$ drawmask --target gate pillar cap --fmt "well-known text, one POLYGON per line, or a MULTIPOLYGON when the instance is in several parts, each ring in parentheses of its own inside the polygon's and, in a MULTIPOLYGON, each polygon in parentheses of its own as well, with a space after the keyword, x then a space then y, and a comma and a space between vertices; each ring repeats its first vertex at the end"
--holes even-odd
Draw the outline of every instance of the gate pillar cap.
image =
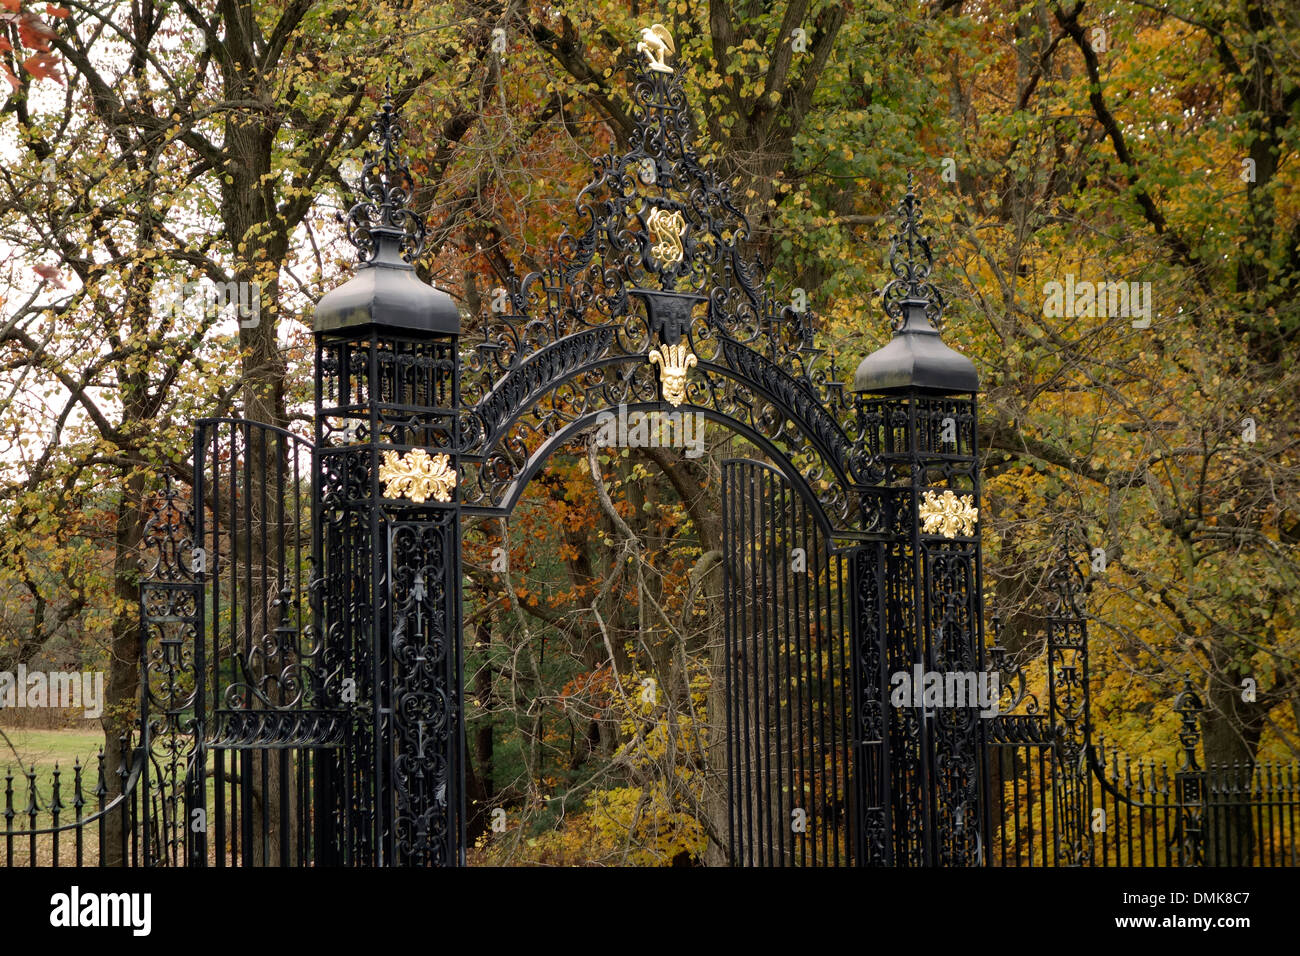
POLYGON ((972 393, 979 390, 978 375, 971 360, 947 346, 927 317, 927 300, 910 298, 900 301, 903 318, 902 325, 886 345, 864 358, 856 370, 854 381, 854 392, 885 394, 907 390, 914 390, 937 394, 972 393))
POLYGON ((400 230, 376 229, 371 232, 375 242, 375 257, 360 265, 353 278, 323 296, 317 305, 314 316, 314 329, 317 334, 377 330, 435 335, 457 335, 460 331, 460 314, 451 296, 422 281, 412 266, 403 260, 400 251, 403 234, 400 230))

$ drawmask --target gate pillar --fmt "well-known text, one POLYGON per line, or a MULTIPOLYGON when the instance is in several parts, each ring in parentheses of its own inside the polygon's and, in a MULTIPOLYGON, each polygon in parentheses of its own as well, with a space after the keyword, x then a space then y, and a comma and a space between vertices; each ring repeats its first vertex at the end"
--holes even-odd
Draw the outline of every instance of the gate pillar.
MULTIPOLYGON (((893 339, 861 362, 853 382, 866 441, 884 475, 880 484, 865 491, 863 514, 879 515, 888 540, 878 548, 860 548, 856 595, 862 613, 858 631, 864 641, 877 634, 882 647, 887 738, 885 773, 889 788, 890 862, 897 866, 979 865, 990 833, 985 794, 987 774, 981 711, 997 710, 996 684, 984 676, 976 409, 977 374, 970 360, 944 345, 933 323, 940 316, 944 300, 929 281, 932 261, 928 237, 921 234, 922 216, 911 183, 898 211, 900 225, 890 244, 893 279, 884 290, 885 311, 896 322, 893 339)), ((875 662, 871 655, 859 651, 860 660, 875 662)))
POLYGON ((406 206, 414 188, 409 172, 395 149, 401 134, 391 103, 385 102, 372 123, 377 145, 363 166, 362 200, 349 212, 348 233, 362 260, 354 278, 321 298, 315 313, 316 369, 315 551, 318 577, 315 599, 322 619, 328 695, 351 713, 346 745, 324 772, 337 861, 346 865, 454 865, 463 859, 460 603, 460 506, 456 498, 460 315, 450 296, 421 281, 410 264, 421 252, 424 222, 406 206))

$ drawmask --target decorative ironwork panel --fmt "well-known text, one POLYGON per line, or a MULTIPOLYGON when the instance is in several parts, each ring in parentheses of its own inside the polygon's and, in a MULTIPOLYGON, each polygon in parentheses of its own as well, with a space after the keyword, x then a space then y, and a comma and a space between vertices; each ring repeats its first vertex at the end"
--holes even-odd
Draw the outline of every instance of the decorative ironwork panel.
POLYGON ((1086 585, 1076 565, 1069 561, 1053 570, 1050 581, 1052 606, 1047 617, 1049 712, 1057 737, 1054 755, 1053 797, 1055 810, 1055 862, 1059 865, 1081 865, 1087 863, 1091 854, 1091 805, 1092 789, 1087 766, 1088 734, 1088 670, 1086 621, 1080 603, 1086 585))
POLYGON ((848 489, 874 478, 861 441, 855 437, 858 420, 832 361, 822 364, 811 314, 776 302, 763 264, 743 253, 751 227, 712 168, 701 164, 693 142, 693 122, 679 75, 650 66, 637 79, 633 91, 634 128, 627 153, 598 157, 593 180, 577 198, 578 229, 563 233, 546 267, 519 278, 510 274, 488 299, 492 311, 480 317, 485 338, 463 357, 465 404, 459 433, 467 508, 484 511, 507 510, 540 460, 578 424, 620 404, 667 402, 706 409, 738 424, 817 490, 829 519, 848 529, 862 500, 848 489), (684 350, 661 386, 654 362, 665 369, 668 348, 684 350))
POLYGON ((238 420, 201 421, 196 440, 196 479, 203 505, 197 520, 203 579, 212 583, 205 653, 208 665, 225 677, 219 686, 209 687, 208 709, 216 720, 225 712, 280 712, 309 710, 323 701, 319 660, 321 653, 320 635, 307 600, 307 584, 311 571, 311 443, 279 428, 238 420))
POLYGON ((197 424, 194 460, 198 578, 203 584, 205 614, 196 663, 204 684, 195 702, 195 716, 213 769, 196 765, 191 784, 195 793, 206 795, 211 776, 212 806, 204 806, 206 847, 193 855, 192 864, 285 866, 324 861, 318 850, 328 841, 316 804, 324 789, 319 751, 338 747, 345 738, 347 716, 328 686, 329 664, 319 606, 309 586, 317 564, 313 525, 316 509, 312 443, 281 428, 237 419, 204 419, 197 424))
POLYGON ((145 760, 141 763, 146 834, 155 834, 150 862, 168 865, 182 865, 194 851, 187 822, 187 781, 201 761, 202 726, 194 707, 204 688, 200 640, 203 616, 203 589, 196 571, 194 512, 189 499, 183 498, 168 479, 164 492, 149 502, 143 540, 142 581, 140 589, 142 696, 141 718, 145 760))
POLYGON ((929 671, 944 676, 945 686, 960 687, 953 674, 965 680, 966 701, 948 700, 923 718, 931 740, 934 836, 931 863, 944 866, 982 865, 985 822, 983 818, 984 756, 983 718, 977 701, 970 700, 971 682, 984 673, 979 620, 981 605, 976 585, 977 557, 976 547, 932 541, 922 542, 922 574, 925 596, 924 660, 929 671))
POLYGON ((389 527, 389 553, 392 578, 391 687, 393 786, 394 820, 396 863, 407 865, 448 865, 460 862, 463 787, 461 761, 460 688, 459 591, 459 524, 456 510, 448 508, 417 515, 408 513, 389 527))
POLYGON ((989 831, 984 707, 970 697, 973 683, 989 679, 984 666, 978 519, 978 481, 974 399, 967 397, 936 397, 912 390, 882 399, 862 399, 859 404, 867 457, 883 471, 884 484, 861 492, 868 501, 862 512, 891 538, 883 547, 883 643, 890 683, 888 768, 892 806, 892 860, 899 866, 978 865, 984 861, 989 831), (920 682, 938 681, 963 692, 960 697, 925 706, 913 688, 920 682), (934 521, 922 520, 928 509, 933 509, 934 521))
MULTIPOLYGON (((329 449, 378 443, 382 449, 449 449, 454 445, 455 419, 454 374, 457 354, 450 339, 417 339, 406 337, 374 335, 360 338, 326 337, 319 340, 316 357, 321 435, 316 444, 329 449)), ((364 478, 359 480, 355 490, 365 490, 364 478)))
POLYGON ((891 865, 893 845, 890 815, 889 722, 887 656, 885 650, 886 632, 885 545, 879 543, 856 548, 851 555, 853 688, 855 797, 858 821, 855 857, 861 866, 891 865))

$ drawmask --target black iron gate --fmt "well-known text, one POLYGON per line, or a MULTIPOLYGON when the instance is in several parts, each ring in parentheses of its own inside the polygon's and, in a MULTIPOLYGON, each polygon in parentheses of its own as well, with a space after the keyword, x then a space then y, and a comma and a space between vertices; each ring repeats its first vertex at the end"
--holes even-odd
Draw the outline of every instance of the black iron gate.
POLYGON ((330 663, 308 588, 313 562, 312 443, 281 428, 237 419, 211 419, 198 422, 194 444, 192 493, 184 521, 172 524, 169 548, 176 558, 144 586, 146 593, 186 592, 190 615, 159 614, 145 602, 145 744, 152 757, 145 782, 161 799, 146 803, 146 829, 162 832, 168 862, 195 865, 300 865, 333 859, 333 820, 317 810, 317 798, 334 774, 343 727, 342 712, 327 705, 326 676, 330 663))
MULTIPOLYGON (((603 414, 669 408, 722 421, 781 467, 739 458, 723 463, 723 515, 728 851, 734 865, 1103 865, 1112 861, 1228 862, 1243 857, 1291 861, 1295 853, 1295 778, 1196 766, 1194 693, 1180 697, 1185 751, 1172 795, 1090 740, 1087 649, 1078 575, 1057 582, 1059 599, 1046 616, 1047 706, 1042 711, 995 649, 989 656, 1011 692, 995 716, 970 691, 985 670, 975 366, 940 340, 941 294, 928 282, 932 259, 911 185, 900 205, 883 299, 896 335, 858 366, 850 396, 834 367, 822 367, 811 314, 775 300, 763 266, 742 249, 750 226, 717 176, 700 162, 681 76, 645 43, 649 64, 634 86, 637 122, 626 153, 601 157, 576 204, 584 232, 562 236, 546 268, 505 281, 472 346, 463 347, 458 307, 413 272, 424 239, 391 102, 377 112, 360 201, 349 213, 349 234, 361 256, 357 277, 320 300, 316 314, 316 401, 313 443, 269 425, 226 419, 199 422, 189 496, 170 487, 153 505, 141 593, 142 742, 118 772, 126 798, 100 805, 97 825, 121 821, 122 861, 197 865, 452 865, 465 862, 465 795, 461 682, 461 515, 505 516, 549 455, 603 414), (942 681, 946 699, 892 692, 909 675, 912 688, 942 681), (1279 812, 1248 820, 1263 799, 1279 812)), ((13 792, 5 785, 6 856, 13 857, 13 792)), ((36 856, 36 809, 25 833, 36 856)))
POLYGON ((833 548, 813 510, 774 467, 751 459, 725 460, 722 485, 724 572, 726 715, 730 862, 734 865, 799 866, 842 866, 853 864, 854 798, 850 701, 852 687, 847 559, 833 548))

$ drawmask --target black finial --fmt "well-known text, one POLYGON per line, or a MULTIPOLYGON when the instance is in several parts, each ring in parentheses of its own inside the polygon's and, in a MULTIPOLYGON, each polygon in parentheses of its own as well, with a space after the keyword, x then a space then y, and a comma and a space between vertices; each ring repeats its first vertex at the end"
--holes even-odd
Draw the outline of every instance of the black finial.
POLYGON ((384 100, 372 119, 371 134, 378 145, 366 153, 359 193, 361 199, 348 213, 348 237, 357 249, 362 262, 372 261, 378 252, 379 240, 387 238, 397 243, 405 260, 409 262, 420 255, 425 241, 426 229, 423 219, 407 206, 414 193, 414 183, 407 164, 397 151, 404 134, 391 98, 391 85, 386 85, 384 100))
POLYGON ((889 394, 909 389, 935 394, 972 393, 978 391, 978 375, 971 361, 942 342, 934 323, 942 313, 945 300, 929 280, 933 266, 929 237, 921 232, 923 219, 909 173, 907 193, 897 209, 898 231, 891 237, 890 266, 893 276, 881 292, 885 312, 894 322, 894 335, 890 341, 862 360, 854 376, 854 392, 889 394))
POLYGON ((1191 680, 1190 673, 1185 672, 1182 691, 1175 697, 1174 710, 1179 716, 1181 724, 1178 734, 1183 750, 1180 760, 1180 769, 1184 771, 1200 770, 1197 762, 1196 749, 1200 738, 1198 718, 1205 707, 1191 680))
POLYGON ((907 192, 895 211, 899 221, 898 230, 890 237, 890 270, 895 277, 886 285, 882 294, 886 314, 901 328, 903 317, 902 303, 906 300, 925 302, 925 313, 933 324, 942 314, 944 304, 943 295, 928 281, 934 267, 929 236, 922 233, 923 217, 920 203, 914 191, 912 174, 910 170, 907 175, 907 192))

